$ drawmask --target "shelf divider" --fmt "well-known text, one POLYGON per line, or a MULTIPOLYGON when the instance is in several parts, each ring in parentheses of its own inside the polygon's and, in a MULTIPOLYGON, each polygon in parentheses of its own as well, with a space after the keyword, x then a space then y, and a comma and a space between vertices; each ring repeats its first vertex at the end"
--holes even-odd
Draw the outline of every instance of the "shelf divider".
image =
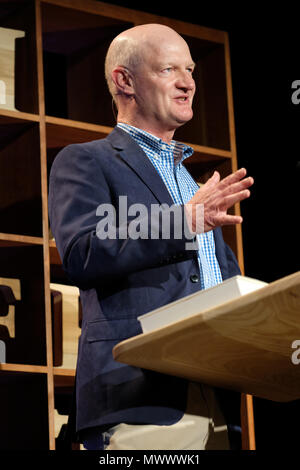
POLYGON ((40 151, 41 173, 42 206, 43 216, 43 243, 44 265, 45 312, 46 337, 47 355, 47 379, 48 401, 49 447, 50 450, 55 450, 54 407, 55 409, 54 398, 53 356, 52 337, 51 302, 50 291, 50 264, 49 241, 48 206, 47 162, 46 130, 45 113, 44 75, 43 66, 43 48, 42 33, 41 4, 40 0, 35 0, 36 34, 37 68, 38 80, 38 93, 39 111, 40 119, 39 123, 40 133, 40 151))

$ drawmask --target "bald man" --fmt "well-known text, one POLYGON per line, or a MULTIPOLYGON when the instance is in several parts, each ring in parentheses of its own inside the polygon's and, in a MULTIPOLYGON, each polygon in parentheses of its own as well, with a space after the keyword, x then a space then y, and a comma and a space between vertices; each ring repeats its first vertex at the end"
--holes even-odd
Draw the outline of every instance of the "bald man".
POLYGON ((124 31, 112 41, 106 56, 105 73, 109 89, 118 110, 116 128, 104 139, 66 147, 57 155, 51 170, 49 196, 49 213, 51 226, 65 270, 72 282, 79 286, 83 312, 82 332, 79 344, 76 380, 76 430, 81 433, 86 449, 194 449, 228 449, 234 414, 240 412, 232 395, 201 384, 118 363, 112 358, 112 348, 122 340, 142 333, 138 316, 202 289, 209 288, 240 272, 235 256, 222 238, 221 225, 242 223, 241 217, 227 214, 228 208, 249 196, 253 179, 246 176, 246 169, 241 169, 221 181, 218 171, 200 189, 182 163, 194 152, 189 146, 173 140, 175 130, 193 117, 192 103, 195 92, 193 72, 195 66, 187 44, 177 32, 164 25, 146 24, 124 31), (153 207, 160 207, 157 216, 148 217, 153 207), (162 221, 168 220, 168 236, 164 233, 162 221))

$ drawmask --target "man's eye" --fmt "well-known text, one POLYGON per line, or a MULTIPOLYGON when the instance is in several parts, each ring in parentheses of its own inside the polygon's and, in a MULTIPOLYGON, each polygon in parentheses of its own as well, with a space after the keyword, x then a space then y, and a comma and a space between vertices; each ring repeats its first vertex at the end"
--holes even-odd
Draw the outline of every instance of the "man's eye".
POLYGON ((172 67, 168 67, 164 69, 163 70, 164 73, 168 73, 172 71, 174 69, 172 67))

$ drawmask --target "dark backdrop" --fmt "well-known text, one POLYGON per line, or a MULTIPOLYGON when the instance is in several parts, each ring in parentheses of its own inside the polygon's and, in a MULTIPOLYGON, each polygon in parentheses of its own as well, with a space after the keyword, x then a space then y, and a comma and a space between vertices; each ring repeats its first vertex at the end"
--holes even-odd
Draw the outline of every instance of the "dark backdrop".
MULTIPOLYGON (((243 237, 246 275, 269 282, 299 270, 298 228, 299 208, 299 195, 300 105, 294 105, 291 100, 292 92, 291 83, 300 78, 300 67, 298 47, 299 14, 300 8, 282 3, 262 9, 263 2, 240 3, 216 2, 163 2, 117 1, 106 2, 227 31, 229 35, 231 56, 238 162, 240 168, 244 165, 255 180, 250 199, 241 204, 243 218, 243 237)), ((279 449, 297 449, 300 439, 298 421, 300 417, 300 401, 282 404, 254 398, 257 449, 272 447, 279 449)))

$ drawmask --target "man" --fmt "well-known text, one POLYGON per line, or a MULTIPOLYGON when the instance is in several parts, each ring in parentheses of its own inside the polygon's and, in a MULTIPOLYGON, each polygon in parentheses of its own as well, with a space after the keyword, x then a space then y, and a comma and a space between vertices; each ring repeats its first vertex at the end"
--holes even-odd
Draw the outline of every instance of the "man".
POLYGON ((109 88, 118 109, 117 126, 107 138, 87 143, 67 146, 55 159, 50 175, 49 211, 51 226, 64 267, 71 280, 80 287, 83 312, 83 322, 78 354, 76 385, 77 408, 76 428, 82 435, 87 449, 224 449, 229 447, 224 415, 228 410, 221 408, 214 388, 118 363, 112 357, 112 347, 121 340, 142 333, 137 316, 197 291, 214 285, 240 272, 235 257, 222 238, 220 225, 241 223, 241 217, 227 214, 227 208, 248 197, 253 180, 245 177, 246 171, 242 169, 222 180, 217 171, 200 190, 181 162, 193 153, 191 147, 172 141, 175 130, 193 117, 192 104, 195 91, 193 76, 194 63, 186 42, 174 30, 162 25, 148 24, 132 28, 122 33, 113 40, 107 53, 105 71, 109 88), (131 212, 129 221, 117 222, 111 238, 103 236, 104 209, 114 208, 117 220, 123 217, 122 206, 125 195, 127 207, 142 203, 147 210, 160 203, 162 218, 170 215, 171 208, 175 203, 182 218, 170 217, 170 237, 162 237, 161 217, 146 219, 131 212), (139 219, 140 237, 130 236, 130 223, 139 219), (186 245, 196 233, 197 250, 187 250, 186 245), (198 205, 204 206, 204 219, 199 221, 198 205), (182 237, 177 238, 175 233, 181 227, 182 237))

